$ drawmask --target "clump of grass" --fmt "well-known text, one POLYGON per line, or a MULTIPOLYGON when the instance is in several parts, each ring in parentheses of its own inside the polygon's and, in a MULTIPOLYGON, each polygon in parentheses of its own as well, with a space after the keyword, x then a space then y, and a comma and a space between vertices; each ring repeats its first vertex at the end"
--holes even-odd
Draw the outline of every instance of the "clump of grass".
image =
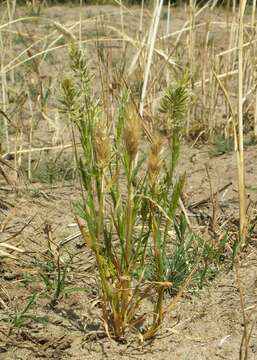
POLYGON ((42 11, 43 3, 39 2, 40 3, 36 3, 33 1, 32 3, 28 2, 25 4, 27 4, 28 16, 34 17, 32 16, 38 17, 40 16, 42 11))
POLYGON ((27 321, 35 318, 33 315, 29 314, 29 310, 31 309, 35 302, 36 298, 36 294, 33 294, 29 299, 27 303, 23 309, 21 310, 16 310, 15 313, 12 318, 12 323, 13 327, 19 328, 23 326, 27 321))
MULTIPOLYGON (((215 244, 211 241, 205 240, 192 232, 188 227, 184 214, 181 214, 174 219, 173 241, 169 243, 164 265, 165 276, 168 281, 172 282, 172 287, 168 288, 167 291, 171 296, 175 296, 178 293, 188 277, 191 276, 190 287, 190 291, 193 291, 202 287, 210 282, 217 274, 222 266, 224 266, 227 262, 226 251, 226 247, 228 240, 228 236, 225 235, 220 241, 215 244)), ((154 268, 151 263, 146 270, 146 278, 151 281, 154 279, 154 268)))
POLYGON ((34 168, 32 168, 32 172, 31 176, 34 182, 36 181, 53 185, 61 181, 69 181, 75 179, 76 175, 76 170, 74 167, 73 159, 71 158, 58 157, 56 158, 48 157, 50 158, 40 160, 34 168))
POLYGON ((217 157, 222 155, 228 153, 232 152, 234 149, 234 138, 232 137, 230 137, 226 139, 222 138, 218 138, 212 147, 209 152, 209 155, 212 157, 217 157))
POLYGON ((166 269, 168 244, 184 181, 183 176, 175 180, 175 171, 179 154, 179 146, 183 124, 182 120, 187 99, 185 82, 180 84, 186 91, 173 94, 170 88, 162 101, 162 111, 171 122, 176 117, 175 128, 166 146, 158 135, 153 135, 153 141, 146 153, 142 152, 141 124, 136 112, 128 106, 129 97, 125 95, 121 97, 114 133, 111 134, 91 87, 91 77, 84 54, 73 45, 70 53, 72 76, 62 82, 64 105, 74 126, 78 129, 83 150, 81 155, 76 151, 77 162, 80 171, 83 188, 83 201, 77 208, 77 222, 86 244, 95 255, 100 283, 103 319, 110 335, 119 340, 124 338, 128 330, 138 331, 144 340, 154 336, 162 323, 165 312, 164 305, 164 292, 173 284, 167 277, 166 269), (143 315, 142 306, 145 300, 154 298, 153 309, 148 315, 143 315), (153 276, 150 282, 146 279, 145 274, 151 260, 153 263, 153 276), (171 97, 177 113, 172 112, 169 100, 171 97))

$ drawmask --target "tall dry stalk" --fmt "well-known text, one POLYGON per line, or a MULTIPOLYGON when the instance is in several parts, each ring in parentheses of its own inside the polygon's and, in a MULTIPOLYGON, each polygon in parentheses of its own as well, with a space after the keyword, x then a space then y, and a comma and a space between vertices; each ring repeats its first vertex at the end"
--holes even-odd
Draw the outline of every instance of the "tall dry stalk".
MULTIPOLYGON (((4 113, 6 113, 7 107, 7 87, 6 72, 5 74, 2 70, 1 76, 2 92, 2 99, 3 109, 4 113)), ((5 144, 7 152, 11 151, 10 150, 9 139, 9 135, 8 122, 6 117, 4 117, 4 128, 5 144)), ((0 31, 0 50, 1 56, 0 54, 1 66, 1 71, 4 67, 4 60, 6 51, 4 46, 3 37, 2 39, 2 34, 0 31)))
POLYGON ((143 28, 143 24, 144 8, 144 0, 141 0, 141 7, 140 14, 139 29, 139 38, 143 37, 142 36, 143 28))
MULTIPOLYGON (((171 10, 171 5, 170 0, 168 2, 167 12, 167 16, 166 31, 166 37, 170 32, 170 26, 171 10)), ((167 66, 166 74, 166 78, 167 86, 169 85, 170 79, 170 74, 169 69, 167 66)), ((169 52, 168 39, 167 41, 166 39, 166 49, 167 55, 169 52)))
POLYGON ((239 13, 239 25, 238 48, 238 149, 237 153, 238 169, 239 195, 240 217, 240 240, 241 244, 244 244, 246 235, 246 227, 247 223, 246 214, 246 208, 245 185, 245 177, 244 154, 244 145, 243 122, 243 86, 244 82, 243 71, 244 57, 243 59, 244 51, 244 16, 246 4, 246 0, 240 0, 239 13))
POLYGON ((144 79, 141 96, 139 108, 139 112, 142 117, 144 110, 145 99, 150 72, 154 50, 154 47, 156 39, 161 12, 163 4, 163 0, 161 0, 157 2, 157 3, 154 11, 152 24, 151 25, 149 33, 148 44, 149 47, 147 61, 144 74, 144 79))
POLYGON ((251 27, 254 28, 256 24, 256 0, 253 0, 252 7, 252 12, 251 23, 251 27))
MULTIPOLYGON (((253 33, 253 36, 256 36, 257 32, 256 12, 256 2, 257 1, 253 0, 252 11, 251 25, 253 33)), ((257 84, 256 86, 254 96, 255 96, 254 107, 254 137, 257 138, 257 84)), ((257 83, 257 67, 254 72, 254 79, 256 85, 257 83)), ((253 53, 255 54, 257 47, 255 42, 254 47, 253 53)))
POLYGON ((82 37, 82 12, 83 0, 79 0, 80 13, 79 16, 79 45, 81 49, 82 37))
MULTIPOLYGON (((120 14, 121 30, 123 34, 124 32, 124 14, 122 0, 119 0, 120 6, 120 14)), ((123 54, 125 51, 125 42, 123 39, 122 46, 123 54)))
MULTIPOLYGON (((254 137, 257 138, 257 89, 256 87, 255 94, 255 100, 254 115, 254 137)), ((257 79, 257 72, 256 70, 256 75, 255 79, 257 79)))
POLYGON ((28 161, 28 180, 31 180, 32 178, 31 164, 32 156, 32 151, 31 153, 32 147, 33 132, 34 116, 31 97, 29 90, 27 90, 28 101, 29 105, 30 114, 29 127, 29 141, 28 148, 29 146, 28 161))
MULTIPOLYGON (((190 0, 189 5, 190 26, 189 34, 188 39, 188 47, 189 51, 188 55, 189 59, 191 87, 193 89, 194 85, 195 65, 196 64, 195 59, 195 27, 196 15, 195 17, 196 9, 196 0, 190 0)), ((195 112, 195 107, 193 106, 194 107, 188 110, 187 127, 186 132, 188 137, 189 133, 189 130, 191 119, 194 118, 195 112)))

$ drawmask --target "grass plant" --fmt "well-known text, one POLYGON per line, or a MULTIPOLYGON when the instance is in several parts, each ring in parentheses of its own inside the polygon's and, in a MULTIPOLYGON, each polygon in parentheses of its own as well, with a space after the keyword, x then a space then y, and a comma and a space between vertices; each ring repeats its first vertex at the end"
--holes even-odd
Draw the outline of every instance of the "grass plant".
POLYGON ((173 129, 166 149, 158 133, 152 135, 153 140, 148 151, 142 152, 141 127, 140 118, 129 104, 129 96, 121 97, 114 134, 109 133, 108 125, 91 88, 92 81, 85 55, 74 45, 70 51, 72 76, 62 82, 63 102, 72 122, 78 130, 83 151, 82 155, 76 154, 77 162, 81 175, 83 187, 83 201, 79 207, 77 221, 86 244, 95 255, 100 281, 103 318, 110 334, 117 339, 122 339, 128 330, 139 330, 145 340, 154 336, 162 322, 164 312, 163 305, 165 289, 171 287, 172 283, 166 278, 166 267, 169 232, 172 228, 184 181, 183 176, 175 180, 175 171, 178 159, 184 117, 187 106, 187 81, 181 81, 174 90, 169 88, 161 103, 161 110, 173 129), (152 321, 142 318, 140 311, 141 303, 150 296, 155 296, 152 313, 152 321), (154 264, 154 276, 150 282, 145 280, 145 271, 151 258, 154 264), (152 257, 148 258, 150 250, 152 257), (168 151, 164 157, 164 150, 168 151))

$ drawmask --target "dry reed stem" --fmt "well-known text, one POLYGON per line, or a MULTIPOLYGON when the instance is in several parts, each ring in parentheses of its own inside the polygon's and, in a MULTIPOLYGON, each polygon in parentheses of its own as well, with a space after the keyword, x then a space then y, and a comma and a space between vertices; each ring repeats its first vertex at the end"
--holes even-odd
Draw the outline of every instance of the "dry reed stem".
MULTIPOLYGON (((67 144, 65 145, 55 146, 51 146, 36 148, 31 148, 13 151, 11 151, 2 155, 0 158, 0 159, 4 159, 14 155, 17 154, 25 154, 35 152, 47 151, 56 150, 63 150, 71 148, 75 145, 71 144, 67 144)), ((80 145, 80 143, 76 143, 76 145, 80 145)))
POLYGON ((148 80, 149 80, 150 70, 152 62, 154 50, 154 47, 156 39, 159 24, 161 11, 162 9, 163 4, 163 0, 160 0, 160 2, 157 2, 153 16, 153 21, 150 28, 149 33, 148 43, 149 49, 147 59, 147 61, 144 74, 144 80, 141 95, 139 106, 139 112, 142 117, 144 110, 144 106, 147 88, 148 80))
POLYGON ((244 245, 246 234, 246 227, 247 223, 246 214, 246 208, 245 185, 245 179, 244 156, 244 149, 243 118, 243 86, 244 82, 243 73, 243 65, 244 57, 243 59, 244 29, 244 25, 243 21, 246 3, 246 0, 241 0, 239 10, 239 26, 238 49, 238 151, 237 155, 238 167, 239 195, 240 215, 240 240, 244 245))
MULTIPOLYGON (((0 48, 1 54, 0 58, 1 64, 1 72, 2 94, 2 101, 3 111, 6 115, 7 105, 7 85, 6 74, 2 72, 2 70, 4 67, 4 63, 5 51, 6 51, 4 46, 1 31, 0 34, 0 48)), ((9 151, 10 147, 9 140, 9 135, 8 122, 6 116, 4 116, 4 130, 6 146, 7 151, 9 151)))

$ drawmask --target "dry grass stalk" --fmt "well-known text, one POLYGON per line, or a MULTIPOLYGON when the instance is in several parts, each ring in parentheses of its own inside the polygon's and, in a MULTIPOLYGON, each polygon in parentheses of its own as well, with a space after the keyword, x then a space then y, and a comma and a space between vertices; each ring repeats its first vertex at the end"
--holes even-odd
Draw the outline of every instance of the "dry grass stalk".
MULTIPOLYGON (((171 10, 171 5, 170 0, 168 1, 167 14, 166 30, 166 34, 167 36, 170 32, 170 26, 171 10)), ((169 85, 170 81, 170 74, 169 69, 167 66, 166 75, 166 80, 167 86, 169 85)), ((167 45, 166 44, 166 49, 167 55, 169 52, 168 41, 166 41, 167 45)))
MULTIPOLYGON (((257 137, 257 89, 256 87, 255 94, 255 100, 254 115, 254 135, 256 139, 257 137)), ((257 71, 256 72, 257 74, 257 71)))
POLYGON ((82 37, 82 18, 83 8, 82 10, 83 4, 83 0, 79 0, 80 11, 79 18, 79 46, 81 49, 82 37))
MULTIPOLYGON (((3 159, 5 159, 16 154, 26 154, 34 152, 48 151, 61 150, 69 149, 73 147, 73 144, 65 144, 67 145, 53 146, 48 146, 44 147, 34 148, 23 149, 15 151, 11 151, 7 153, 5 153, 0 157, 3 159)), ((79 143, 75 144, 78 145, 79 145, 79 143)))
MULTIPOLYGON (((6 49, 5 49, 4 45, 1 30, 0 32, 0 50, 1 54, 0 58, 1 64, 1 75, 2 93, 2 97, 3 109, 4 113, 6 113, 7 107, 7 87, 6 74, 3 72, 2 71, 4 67, 4 61, 6 49)), ((9 139, 9 135, 8 122, 6 117, 4 117, 4 124, 5 142, 6 150, 9 151, 10 149, 9 139)))
POLYGON ((31 158, 32 154, 31 154, 33 135, 34 117, 32 105, 32 103, 29 91, 27 91, 28 95, 28 99, 30 112, 30 118, 29 125, 30 123, 29 136, 29 142, 28 147, 29 145, 28 162, 28 180, 30 180, 32 179, 31 168, 31 158))
MULTIPOLYGON (((196 0, 190 0, 189 5, 190 28, 189 32, 188 41, 188 57, 190 65, 189 67, 190 69, 190 74, 191 90, 192 90, 194 86, 195 70, 195 24, 196 19, 195 15, 196 9, 196 0)), ((195 106, 193 105, 188 110, 187 124, 186 133, 188 137, 189 135, 189 131, 190 127, 191 119, 194 119, 195 115, 195 106)))
POLYGON ((254 0, 252 2, 252 12, 251 23, 251 27, 254 28, 256 23, 256 1, 254 0))
POLYGON ((149 48, 148 52, 147 61, 144 74, 144 80, 141 95, 140 103, 139 108, 139 112, 142 117, 144 110, 145 99, 150 72, 153 56, 154 51, 154 47, 156 39, 161 12, 163 4, 163 0, 160 0, 160 2, 157 2, 154 12, 153 17, 153 21, 150 28, 149 32, 148 43, 149 48))
POLYGON ((141 38, 143 31, 143 25, 144 9, 144 0, 141 0, 141 7, 140 14, 139 29, 139 38, 141 38))
POLYGON ((244 155, 244 145, 243 122, 243 88, 244 80, 243 75, 244 55, 243 51, 244 37, 244 23, 243 21, 246 4, 246 0, 240 1, 239 14, 239 26, 238 49, 238 154, 237 158, 238 162, 238 169, 239 191, 240 220, 240 240, 243 245, 246 237, 247 225, 246 210, 245 181, 244 155))

